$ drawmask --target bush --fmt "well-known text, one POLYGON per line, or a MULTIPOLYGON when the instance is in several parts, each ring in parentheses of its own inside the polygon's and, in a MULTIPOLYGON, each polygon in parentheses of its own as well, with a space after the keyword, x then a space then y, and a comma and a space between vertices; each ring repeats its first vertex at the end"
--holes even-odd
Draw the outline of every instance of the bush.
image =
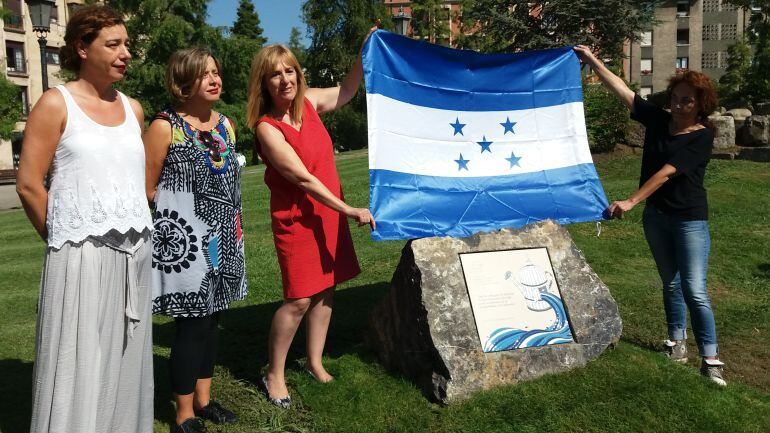
POLYGON ((599 153, 612 151, 618 143, 624 142, 630 119, 628 111, 619 99, 602 85, 597 83, 584 83, 584 105, 586 113, 586 123, 589 145, 592 153, 599 153))
POLYGON ((335 149, 339 151, 345 151, 366 148, 368 144, 367 119, 365 109, 360 111, 351 104, 339 109, 322 115, 322 120, 331 137, 335 149))
POLYGON ((21 104, 20 87, 15 85, 4 77, 0 75, 0 138, 5 139, 10 139, 14 130, 16 122, 20 121, 22 116, 21 104))

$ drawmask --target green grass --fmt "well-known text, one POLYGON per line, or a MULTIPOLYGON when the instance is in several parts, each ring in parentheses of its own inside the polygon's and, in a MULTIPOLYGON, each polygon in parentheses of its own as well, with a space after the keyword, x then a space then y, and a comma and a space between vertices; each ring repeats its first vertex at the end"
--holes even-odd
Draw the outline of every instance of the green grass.
MULTIPOLYGON (((361 276, 339 288, 327 349, 326 365, 338 380, 322 386, 303 373, 304 335, 301 331, 289 356, 288 381, 297 407, 287 412, 268 405, 254 389, 266 360, 266 338, 271 317, 281 299, 280 278, 270 231, 267 190, 259 167, 247 168, 243 187, 247 260, 250 295, 223 316, 220 352, 214 387, 216 397, 239 414, 241 423, 226 428, 210 426, 212 432, 519 432, 770 432, 770 302, 770 230, 768 224, 770 173, 767 165, 735 161, 713 161, 707 175, 711 207, 712 254, 709 281, 729 387, 721 390, 699 377, 696 365, 682 366, 668 362, 655 352, 666 332, 658 277, 641 231, 641 208, 633 210, 624 220, 604 223, 602 236, 597 238, 594 223, 568 226, 574 239, 619 304, 624 326, 622 343, 582 369, 478 393, 465 402, 442 408, 427 401, 415 386, 396 373, 385 371, 364 341, 369 311, 388 290, 388 283, 398 261, 403 242, 370 242, 366 230, 352 228, 363 272, 361 276)), ((0 432, 17 433, 28 431, 37 293, 44 248, 21 211, 0 212, 0 365, 0 432)), ((155 318, 156 432, 166 432, 173 412, 167 380, 169 350, 174 325, 164 318, 155 318)), ((625 157, 596 164, 609 198, 624 197, 636 188, 639 158, 625 157)), ((369 198, 366 153, 354 152, 338 157, 338 166, 348 201, 363 207, 369 198)))

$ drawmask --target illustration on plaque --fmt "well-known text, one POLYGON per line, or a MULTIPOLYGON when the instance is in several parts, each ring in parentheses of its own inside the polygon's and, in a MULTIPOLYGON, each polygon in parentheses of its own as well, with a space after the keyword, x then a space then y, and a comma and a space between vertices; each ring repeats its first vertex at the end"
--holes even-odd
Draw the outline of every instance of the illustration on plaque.
POLYGON ((574 342, 573 336, 546 248, 525 249, 459 254, 483 352, 491 352, 574 342))

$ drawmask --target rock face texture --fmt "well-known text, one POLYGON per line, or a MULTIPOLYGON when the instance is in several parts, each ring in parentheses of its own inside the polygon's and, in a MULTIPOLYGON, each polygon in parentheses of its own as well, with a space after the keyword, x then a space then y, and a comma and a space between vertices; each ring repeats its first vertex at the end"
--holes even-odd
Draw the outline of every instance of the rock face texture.
POLYGON ((740 145, 753 147, 770 146, 770 116, 754 115, 747 118, 739 131, 738 142, 740 145))
POLYGON ((717 133, 714 139, 714 149, 723 149, 735 147, 736 138, 735 121, 732 116, 712 115, 708 119, 717 127, 717 133))
POLYGON ((585 365, 619 340, 622 326, 617 306, 608 289, 588 265, 565 228, 551 221, 543 221, 517 230, 509 229, 462 238, 428 238, 410 241, 403 249, 401 259, 392 279, 390 291, 371 314, 369 341, 386 367, 401 373, 417 384, 429 398, 444 404, 464 399, 475 391, 537 378, 542 375, 564 371, 585 365), (517 249, 534 247, 547 248, 572 330, 575 342, 490 353, 484 353, 479 339, 459 257, 460 253, 517 249))

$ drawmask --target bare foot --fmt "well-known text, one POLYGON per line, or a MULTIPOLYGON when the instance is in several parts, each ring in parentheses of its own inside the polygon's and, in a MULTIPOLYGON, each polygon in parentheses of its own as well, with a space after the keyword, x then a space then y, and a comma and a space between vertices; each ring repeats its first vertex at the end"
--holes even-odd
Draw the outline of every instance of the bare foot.
POLYGON ((309 374, 316 380, 321 383, 327 383, 333 381, 334 377, 328 373, 322 365, 315 367, 308 365, 306 369, 309 374))
POLYGON ((268 389, 268 393, 271 398, 278 399, 286 398, 289 394, 284 378, 277 379, 276 376, 269 374, 266 377, 266 384, 268 389))

